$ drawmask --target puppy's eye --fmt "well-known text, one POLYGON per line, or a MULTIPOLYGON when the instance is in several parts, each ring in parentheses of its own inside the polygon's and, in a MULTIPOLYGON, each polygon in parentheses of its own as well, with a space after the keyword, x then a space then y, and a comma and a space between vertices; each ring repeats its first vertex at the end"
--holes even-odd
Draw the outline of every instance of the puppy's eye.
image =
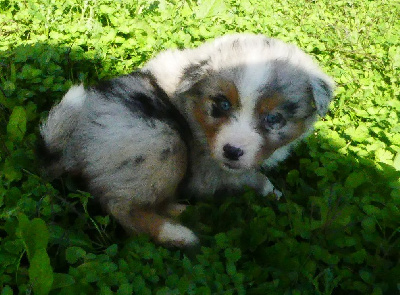
POLYGON ((231 110, 232 106, 230 102, 226 97, 222 95, 218 95, 218 96, 212 98, 214 101, 212 108, 211 116, 215 118, 219 118, 227 115, 227 113, 231 110))
POLYGON ((272 114, 267 114, 263 119, 263 124, 265 128, 270 129, 278 129, 283 127, 286 123, 286 121, 282 114, 278 113, 270 113, 272 114))
POLYGON ((219 108, 224 111, 228 111, 231 107, 231 103, 229 101, 225 100, 221 101, 219 104, 219 108))
POLYGON ((265 119, 267 122, 267 123, 271 124, 275 124, 279 123, 283 120, 283 116, 279 113, 275 113, 277 114, 268 114, 265 119))

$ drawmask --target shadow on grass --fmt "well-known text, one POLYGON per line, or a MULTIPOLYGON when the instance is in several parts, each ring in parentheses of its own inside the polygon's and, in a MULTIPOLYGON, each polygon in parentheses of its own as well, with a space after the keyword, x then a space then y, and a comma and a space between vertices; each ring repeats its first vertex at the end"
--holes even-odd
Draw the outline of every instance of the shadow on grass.
POLYGON ((323 294, 323 286, 335 294, 348 290, 365 293, 374 288, 381 288, 385 294, 397 291, 400 272, 399 259, 400 236, 399 183, 400 172, 391 166, 368 159, 340 153, 342 146, 338 146, 329 139, 319 135, 313 135, 297 148, 293 155, 277 168, 267 172, 268 177, 285 195, 277 202, 273 196, 263 198, 250 191, 242 197, 223 196, 222 201, 214 200, 216 204, 202 203, 191 209, 185 217, 185 222, 203 233, 203 240, 207 246, 214 247, 220 243, 241 249, 243 256, 239 268, 244 268, 243 273, 251 273, 249 266, 259 271, 252 278, 255 288, 249 290, 250 295, 273 291, 273 284, 265 283, 277 280, 293 290, 301 286, 300 290, 318 290, 323 294))
MULTIPOLYGON (((79 245, 93 250, 102 249, 113 242, 102 236, 107 234, 94 225, 96 222, 105 227, 108 218, 96 221, 89 219, 91 215, 99 215, 102 211, 91 199, 87 194, 79 193, 68 178, 56 180, 51 185, 45 180, 40 177, 40 160, 37 156, 36 150, 38 141, 39 124, 53 105, 60 100, 71 85, 82 83, 90 85, 96 82, 99 78, 106 79, 119 74, 115 60, 104 60, 94 52, 89 52, 87 48, 76 46, 55 45, 48 43, 37 43, 18 46, 11 50, 0 53, 0 165, 3 177, 4 195, 4 203, 0 202, 5 212, 14 211, 26 214, 31 218, 40 217, 48 222, 52 241, 59 246, 79 245), (11 128, 9 121, 11 115, 16 108, 23 109, 18 113, 21 117, 14 121, 15 128, 11 128), (75 192, 74 198, 68 197, 69 192, 75 192)), ((14 214, 10 216, 3 214, 0 232, 1 237, 16 235, 17 220, 14 214), (6 231, 7 223, 11 227, 15 227, 14 231, 6 231)))

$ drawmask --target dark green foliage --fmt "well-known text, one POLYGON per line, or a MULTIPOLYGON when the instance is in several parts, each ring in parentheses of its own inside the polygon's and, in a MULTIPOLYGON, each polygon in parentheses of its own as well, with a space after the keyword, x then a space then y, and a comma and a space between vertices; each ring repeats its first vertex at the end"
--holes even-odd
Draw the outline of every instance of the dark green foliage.
POLYGON ((7 294, 197 294, 396 294, 400 291, 400 73, 399 6, 393 1, 224 1, 218 0, 190 1, 27 0, 0 0, 0 293, 7 294), (329 116, 317 123, 316 130, 305 143, 298 147, 292 157, 277 169, 267 173, 285 195, 281 201, 258 197, 251 190, 241 196, 218 196, 215 200, 194 205, 182 216, 182 221, 194 229, 201 239, 202 247, 185 252, 156 246, 143 236, 127 238, 112 218, 104 215, 89 194, 79 191, 72 179, 64 178, 49 182, 40 176, 40 163, 35 154, 39 122, 72 84, 80 83, 91 84, 99 80, 130 72, 162 49, 176 47, 192 47, 208 39, 227 33, 244 31, 261 33, 295 43, 315 57, 339 85, 329 116))

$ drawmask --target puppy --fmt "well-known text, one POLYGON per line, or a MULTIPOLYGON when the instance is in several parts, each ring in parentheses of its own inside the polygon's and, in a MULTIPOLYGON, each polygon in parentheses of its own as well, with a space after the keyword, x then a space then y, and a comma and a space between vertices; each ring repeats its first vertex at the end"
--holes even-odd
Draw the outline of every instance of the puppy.
POLYGON ((175 222, 171 216, 182 208, 173 202, 178 191, 185 195, 212 195, 219 189, 240 190, 245 186, 253 187, 261 196, 274 192, 279 198, 281 194, 259 170, 260 166, 271 167, 287 157, 291 148, 310 132, 318 114, 322 117, 327 112, 333 89, 333 81, 325 75, 309 56, 296 47, 261 35, 240 34, 222 37, 193 49, 168 51, 161 53, 136 72, 87 88, 75 86, 70 89, 59 104, 51 110, 47 119, 41 127, 41 133, 48 154, 52 160, 47 166, 48 172, 55 176, 65 173, 79 173, 87 180, 89 190, 129 233, 147 233, 157 242, 173 246, 184 247, 196 244, 199 240, 191 230, 175 222))

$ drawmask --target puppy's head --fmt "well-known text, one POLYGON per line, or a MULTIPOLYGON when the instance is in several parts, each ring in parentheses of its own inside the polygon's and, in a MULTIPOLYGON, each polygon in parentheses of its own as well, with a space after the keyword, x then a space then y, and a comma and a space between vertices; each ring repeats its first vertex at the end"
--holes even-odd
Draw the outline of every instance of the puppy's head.
POLYGON ((327 111, 332 95, 333 81, 322 72, 309 56, 296 47, 274 39, 268 39, 262 36, 246 35, 234 35, 223 37, 196 49, 205 59, 194 62, 185 69, 176 93, 186 104, 189 115, 193 116, 206 139, 211 155, 225 168, 231 170, 239 170, 257 168, 264 162, 268 166, 272 166, 287 157, 290 147, 309 133, 318 113, 322 117, 327 111))

